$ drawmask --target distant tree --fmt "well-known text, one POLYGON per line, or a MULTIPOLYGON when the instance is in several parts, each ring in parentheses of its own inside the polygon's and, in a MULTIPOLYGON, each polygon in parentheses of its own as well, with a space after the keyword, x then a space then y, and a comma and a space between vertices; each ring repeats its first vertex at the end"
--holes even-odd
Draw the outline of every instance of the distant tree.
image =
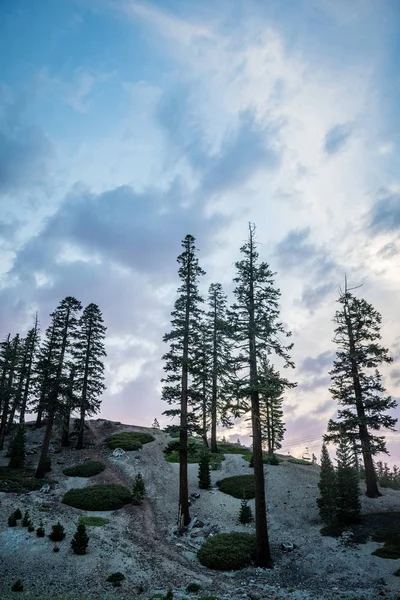
POLYGON ((198 480, 200 489, 208 489, 211 487, 210 464, 210 458, 209 453, 207 449, 203 449, 201 453, 199 461, 198 480))
POLYGON ((103 323, 103 317, 98 305, 91 303, 84 310, 79 322, 74 353, 74 363, 76 367, 76 377, 75 384, 80 394, 80 426, 77 441, 77 449, 83 449, 84 427, 85 416, 96 414, 100 409, 101 402, 100 397, 105 389, 104 380, 104 358, 106 354, 104 341, 106 329, 103 323))
POLYGON ((79 521, 76 532, 71 542, 71 547, 74 553, 78 555, 82 555, 86 554, 88 544, 89 540, 84 523, 80 522, 79 521))
POLYGON ((279 305, 280 291, 274 288, 274 276, 267 263, 258 261, 255 238, 255 226, 250 223, 248 241, 241 249, 242 259, 236 263, 237 274, 234 280, 236 284, 234 292, 236 301, 230 312, 230 321, 236 347, 236 376, 233 382, 236 395, 239 401, 238 409, 245 413, 250 411, 252 423, 254 473, 255 489, 256 565, 260 567, 272 567, 272 561, 269 544, 266 511, 260 402, 260 395, 265 387, 265 381, 260 376, 260 361, 267 354, 275 354, 283 360, 285 366, 294 366, 288 354, 292 346, 284 346, 280 336, 286 337, 290 335, 279 320, 279 305))
POLYGON ((68 447, 70 443, 69 434, 71 412, 77 405, 78 401, 76 395, 74 394, 75 372, 76 366, 72 363, 68 366, 69 372, 68 382, 64 391, 64 399, 62 407, 61 419, 62 423, 62 427, 61 445, 64 447, 68 447))
POLYGON ((336 325, 334 342, 339 346, 333 368, 330 372, 332 383, 330 391, 333 397, 341 407, 338 411, 338 419, 329 421, 325 440, 339 443, 344 431, 351 444, 361 448, 366 476, 367 496, 374 498, 380 496, 372 457, 379 452, 387 452, 384 436, 377 436, 372 433, 383 428, 393 430, 397 420, 386 413, 397 406, 396 400, 384 395, 385 391, 378 368, 381 364, 392 362, 387 350, 380 344, 381 336, 380 332, 382 317, 366 300, 356 298, 345 282, 345 291, 341 292, 338 301, 341 306, 333 318, 336 325))
POLYGON ((10 455, 9 468, 20 468, 24 465, 25 457, 25 432, 24 425, 19 425, 16 429, 11 445, 10 450, 10 455))
POLYGON ((36 533, 37 537, 45 537, 45 531, 42 520, 40 520, 39 526, 36 530, 36 533))
POLYGON ((155 418, 152 425, 152 428, 160 429, 160 426, 158 421, 157 418, 155 418))
POLYGON ((248 504, 248 500, 244 498, 244 499, 241 500, 241 505, 238 519, 241 524, 246 524, 250 523, 253 519, 251 508, 248 504))
POLYGON ((142 504, 145 497, 145 485, 141 473, 138 473, 135 477, 133 484, 132 491, 132 496, 134 504, 138 505, 142 504))
POLYGON ((46 470, 46 465, 51 437, 55 416, 62 413, 62 392, 66 387, 67 377, 65 373, 65 367, 68 355, 71 351, 75 342, 76 336, 76 330, 78 325, 77 314, 81 309, 81 303, 73 297, 66 297, 59 305, 52 315, 52 323, 46 334, 48 338, 48 346, 51 346, 52 336, 54 335, 52 354, 50 360, 48 376, 46 387, 46 395, 43 401, 44 407, 47 413, 47 423, 40 457, 35 477, 40 479, 44 477, 46 470))
POLYGON ((337 514, 338 520, 344 523, 355 523, 359 522, 360 518, 361 505, 359 497, 360 493, 359 478, 355 465, 353 448, 351 447, 347 438, 343 437, 340 441, 336 452, 337 462, 337 514))
POLYGON ((324 442, 322 446, 320 480, 318 484, 320 496, 317 500, 317 503, 321 519, 326 525, 330 525, 336 521, 338 504, 337 491, 337 476, 326 446, 324 442))
POLYGON ((183 251, 178 257, 179 268, 178 273, 182 283, 178 290, 178 296, 171 314, 171 331, 164 335, 163 341, 170 344, 169 350, 163 357, 165 362, 164 369, 167 375, 163 380, 164 385, 161 398, 170 404, 178 404, 180 408, 168 410, 163 413, 169 416, 180 416, 180 464, 179 487, 179 519, 183 521, 183 525, 188 525, 190 521, 188 490, 187 457, 188 453, 188 429, 191 423, 191 419, 189 409, 191 400, 196 396, 190 387, 191 381, 190 377, 195 367, 194 360, 194 351, 198 336, 198 325, 201 315, 200 305, 203 301, 198 290, 198 281, 200 276, 204 275, 204 271, 200 267, 196 256, 195 239, 192 235, 187 235, 182 242, 183 251))
POLYGON ((2 414, 0 424, 0 450, 2 450, 4 446, 4 442, 7 428, 9 413, 9 409, 14 397, 15 391, 14 379, 19 358, 20 342, 20 337, 18 333, 10 343, 9 336, 4 344, 2 344, 1 353, 2 370, 1 385, 2 386, 0 392, 2 400, 2 414))
POLYGON ((55 319, 53 318, 51 323, 47 330, 42 344, 38 351, 37 359, 34 367, 33 378, 33 385, 36 395, 36 402, 34 402, 34 409, 37 414, 35 427, 39 429, 42 425, 42 421, 45 409, 46 400, 50 393, 52 384, 52 374, 54 370, 54 360, 56 356, 57 348, 57 332, 55 319))
POLYGON ((33 371, 40 341, 40 335, 38 321, 38 315, 36 314, 33 328, 30 329, 25 339, 25 343, 26 359, 23 377, 23 385, 22 396, 19 409, 19 421, 21 425, 25 422, 25 414, 27 407, 29 397, 33 387, 33 371))
POLYGON ((56 542, 61 541, 65 538, 65 532, 64 528, 59 521, 54 525, 52 527, 52 531, 49 535, 49 537, 52 541, 56 542))

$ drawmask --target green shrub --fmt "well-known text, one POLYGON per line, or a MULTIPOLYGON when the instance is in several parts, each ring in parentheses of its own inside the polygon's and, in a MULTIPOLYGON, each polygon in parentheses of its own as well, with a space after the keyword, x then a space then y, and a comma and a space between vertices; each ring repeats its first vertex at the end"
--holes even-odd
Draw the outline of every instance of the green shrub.
POLYGON ((274 454, 274 455, 268 456, 262 461, 266 464, 268 464, 274 466, 278 466, 282 461, 274 454))
POLYGON ((135 477, 132 488, 132 500, 134 504, 138 505, 142 504, 145 497, 145 485, 141 473, 138 473, 135 477))
POLYGON ((104 484, 100 485, 96 485, 83 488, 74 488, 68 491, 64 496, 62 502, 73 507, 85 510, 97 511, 110 510, 115 510, 121 508, 126 504, 132 502, 132 495, 127 487, 117 484, 104 484))
POLYGON ((20 579, 19 579, 12 585, 11 590, 11 591, 16 592, 22 592, 23 590, 23 585, 20 579))
POLYGON ((200 456, 199 462, 198 479, 199 489, 207 489, 211 488, 210 463, 210 457, 208 451, 203 450, 200 456))
POLYGON ((291 458, 288 458, 288 462, 294 464, 304 465, 308 465, 308 466, 312 465, 312 462, 307 460, 299 459, 293 457, 289 457, 291 458))
POLYGON ((19 508, 14 511, 14 516, 16 520, 18 520, 22 519, 22 513, 20 509, 19 508))
POLYGON ((86 554, 86 552, 89 540, 84 523, 80 522, 79 521, 76 532, 71 542, 71 547, 74 553, 78 555, 82 555, 86 554))
POLYGON ((29 524, 27 529, 30 533, 34 531, 35 529, 35 528, 32 522, 29 523, 31 524, 29 524))
POLYGON ((109 448, 111 449, 120 448, 126 451, 132 451, 140 449, 142 445, 151 442, 155 440, 154 436, 150 434, 146 433, 134 432, 120 432, 122 433, 115 434, 108 437, 106 441, 109 448))
POLYGON ((59 546, 56 543, 53 548, 53 552, 56 553, 58 553, 60 550, 59 546))
POLYGON ((31 523, 30 518, 30 514, 28 510, 25 511, 25 512, 21 523, 23 527, 28 527, 30 524, 31 523))
POLYGON ((63 470, 63 473, 68 476, 81 477, 91 477, 99 474, 106 469, 105 464, 99 461, 86 461, 84 463, 67 468, 63 470))
POLYGON ((186 592, 191 593, 197 593, 201 589, 201 585, 197 583, 189 583, 186 588, 186 592))
POLYGON ((173 600, 173 592, 171 588, 169 588, 165 596, 164 595, 164 600, 173 600))
POLYGON ((382 548, 378 548, 371 554, 386 559, 399 559, 400 557, 400 549, 398 546, 389 544, 385 544, 382 548))
POLYGON ((121 583, 124 579, 125 581, 125 575, 119 572, 114 572, 116 573, 113 573, 107 577, 107 582, 113 583, 114 587, 118 587, 121 586, 121 583))
POLYGON ((254 559, 256 544, 255 535, 246 533, 240 533, 234 532, 226 534, 219 534, 209 538, 206 541, 199 550, 197 555, 201 564, 211 569, 224 571, 229 570, 237 570, 250 565, 254 559))
POLYGON ((217 485, 221 491, 232 496, 236 498, 244 499, 250 499, 255 497, 254 479, 254 475, 243 475, 239 476, 233 476, 217 481, 217 485))
POLYGON ((52 541, 56 542, 61 541, 65 538, 65 532, 64 528, 58 520, 57 524, 53 525, 52 527, 52 531, 49 535, 49 537, 52 541))
POLYGON ((17 526, 17 519, 15 517, 15 513, 12 513, 8 519, 8 525, 9 527, 13 527, 17 526))
POLYGON ((393 574, 394 576, 399 577, 400 577, 400 568, 396 570, 393 574))
POLYGON ((35 479, 33 471, 25 469, 21 471, 20 469, 11 469, 0 465, 0 492, 13 493, 19 494, 22 493, 27 493, 31 491, 39 490, 43 485, 43 481, 35 479))
POLYGON ((43 526, 43 522, 41 520, 38 529, 37 527, 36 533, 37 537, 44 537, 45 535, 45 531, 43 526))
POLYGON ((88 516, 83 516, 85 517, 80 517, 79 521, 85 525, 86 526, 103 526, 109 523, 109 519, 103 518, 104 517, 88 516))
POLYGON ((241 524, 245 524, 250 523, 253 519, 251 508, 248 504, 248 502, 246 499, 242 499, 241 504, 241 506, 238 519, 241 524))

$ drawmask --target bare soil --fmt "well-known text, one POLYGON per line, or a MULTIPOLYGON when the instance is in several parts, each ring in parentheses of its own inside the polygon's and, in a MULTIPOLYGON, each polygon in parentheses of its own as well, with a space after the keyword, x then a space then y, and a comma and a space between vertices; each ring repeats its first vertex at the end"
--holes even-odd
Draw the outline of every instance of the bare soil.
MULTIPOLYGON (((347 546, 339 539, 321 536, 317 507, 319 466, 297 465, 285 461, 278 466, 265 465, 269 531, 275 566, 273 570, 248 568, 238 572, 221 573, 208 570, 199 564, 196 553, 205 537, 199 536, 201 529, 195 528, 187 535, 179 537, 174 534, 177 515, 178 481, 178 465, 166 463, 163 452, 169 438, 159 430, 111 423, 100 419, 91 421, 87 434, 92 446, 80 452, 69 447, 52 454, 52 470, 47 477, 55 482, 50 493, 32 492, 26 494, 0 493, 0 599, 8 597, 11 586, 17 578, 24 581, 24 591, 52 596, 62 592, 78 593, 95 598, 149 598, 152 594, 172 588, 176 598, 187 597, 186 586, 193 581, 201 584, 201 594, 227 599, 330 599, 334 598, 371 599, 383 596, 392 600, 400 598, 400 578, 392 575, 400 566, 400 560, 386 560, 370 553, 382 545, 375 542, 347 546), (117 511, 87 512, 61 504, 62 497, 68 489, 101 483, 120 483, 130 487, 137 472, 142 472, 146 487, 146 499, 142 506, 129 505, 117 511), (23 512, 28 508, 36 528, 42 518, 47 535, 58 520, 64 525, 67 535, 57 554, 53 552, 53 544, 47 537, 41 538, 21 527, 7 527, 7 518, 18 506, 23 512), (107 436, 120 431, 149 431, 157 438, 139 451, 127 452, 117 460, 103 442, 107 436), (81 515, 105 516, 111 523, 102 527, 88 527, 89 541, 88 553, 82 557, 73 554, 69 544, 81 515), (89 479, 63 476, 62 470, 86 459, 103 460, 107 466, 105 471, 89 479), (127 577, 120 589, 106 582, 107 575, 120 570, 127 577), (296 549, 289 553, 281 551, 281 544, 286 541, 294 542, 296 549), (47 512, 41 512, 43 502, 51 506, 47 512)), ((220 470, 212 472, 213 488, 209 491, 198 490, 196 463, 189 466, 189 493, 200 492, 200 498, 192 502, 191 517, 197 516, 207 527, 222 532, 239 531, 254 532, 254 527, 236 524, 241 501, 219 491, 215 484, 217 480, 228 476, 253 472, 240 455, 227 455, 220 470)), ((369 499, 362 494, 363 513, 400 511, 400 491, 385 489, 381 498, 369 499)), ((33 447, 39 444, 44 431, 28 430, 28 446, 33 447)), ((28 457, 28 465, 35 467, 39 454, 28 457)), ((8 464, 3 451, 0 455, 0 465, 8 464)), ((249 501, 254 513, 254 501, 249 501)))

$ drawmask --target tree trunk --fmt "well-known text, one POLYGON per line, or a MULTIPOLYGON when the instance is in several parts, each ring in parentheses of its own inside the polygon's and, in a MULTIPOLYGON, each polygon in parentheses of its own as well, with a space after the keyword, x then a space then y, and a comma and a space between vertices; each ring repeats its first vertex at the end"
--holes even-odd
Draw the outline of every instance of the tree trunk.
POLYGON ((356 404, 356 408, 358 419, 358 427, 360 440, 364 463, 367 490, 366 495, 371 498, 376 498, 381 496, 378 486, 370 445, 369 435, 367 427, 365 423, 365 409, 362 396, 362 390, 359 378, 358 367, 355 357, 355 346, 352 323, 348 310, 347 301, 345 307, 345 316, 349 339, 349 346, 351 366, 356 404))
POLYGON ((37 315, 36 317, 35 328, 35 332, 30 350, 29 360, 28 365, 26 378, 25 383, 23 396, 21 404, 19 422, 22 425, 25 421, 25 414, 28 398, 30 386, 31 379, 32 365, 36 346, 37 342, 37 315))
POLYGON ((7 428, 7 423, 9 406, 10 398, 11 398, 13 381, 15 368, 17 360, 18 337, 16 338, 13 345, 13 356, 8 377, 7 386, 5 392, 5 396, 3 408, 3 412, 0 427, 0 450, 2 450, 4 446, 4 442, 7 428))
POLYGON ((78 435, 76 449, 83 449, 84 437, 84 421, 86 412, 87 402, 87 388, 89 372, 90 346, 91 342, 92 328, 92 322, 90 321, 87 344, 85 360, 85 365, 83 383, 81 400, 80 413, 80 422, 78 435))
POLYGON ((41 428, 42 424, 43 408, 40 401, 39 402, 37 416, 35 424, 35 428, 37 429, 41 428))
POLYGON ((190 281, 191 277, 190 268, 190 263, 189 261, 186 285, 186 291, 185 329, 184 333, 182 363, 181 396, 180 433, 180 447, 179 494, 179 514, 183 521, 183 525, 186 526, 190 523, 190 518, 188 496, 188 475, 187 471, 188 457, 188 432, 187 428, 188 424, 188 369, 189 347, 189 331, 190 309, 190 281))
POLYGON ((212 379, 212 387, 211 410, 211 453, 218 453, 217 440, 217 382, 218 384, 217 375, 217 329, 216 325, 217 321, 217 311, 216 300, 214 296, 214 319, 213 328, 214 326, 213 335, 213 356, 212 379))
POLYGON ((63 425, 62 430, 61 445, 64 447, 68 447, 70 444, 69 436, 70 418, 70 412, 71 412, 69 407, 65 407, 65 413, 63 417, 63 425))
POLYGON ((54 419, 55 414, 53 409, 48 415, 46 428, 41 452, 39 461, 35 475, 35 478, 39 479, 43 479, 45 475, 46 471, 46 466, 53 427, 54 419))

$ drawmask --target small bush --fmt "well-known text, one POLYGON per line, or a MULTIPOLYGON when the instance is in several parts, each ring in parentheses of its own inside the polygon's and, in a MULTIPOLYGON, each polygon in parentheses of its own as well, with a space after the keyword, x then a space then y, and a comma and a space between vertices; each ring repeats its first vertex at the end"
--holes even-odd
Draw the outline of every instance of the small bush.
POLYGON ((248 502, 246 499, 242 499, 241 504, 241 506, 238 519, 241 524, 246 524, 250 523, 253 519, 251 508, 248 504, 248 502))
POLYGON ((31 523, 30 518, 30 514, 28 510, 25 511, 25 512, 21 523, 23 527, 28 527, 30 524, 31 523))
POLYGON ((173 597, 173 592, 171 588, 169 588, 164 598, 164 600, 173 600, 174 596, 173 597))
POLYGON ((186 588, 186 592, 191 593, 197 593, 201 589, 201 585, 197 583, 189 583, 186 588))
POLYGON ((199 464, 198 477, 198 483, 200 489, 207 489, 211 488, 210 463, 210 457, 208 451, 203 450, 200 456, 199 464))
POLYGON ((381 548, 379 548, 372 552, 372 555, 387 559, 400 559, 400 549, 399 547, 395 545, 386 544, 381 548))
POLYGON ((81 464, 70 467, 63 470, 63 473, 68 476, 81 477, 91 477, 99 474, 106 469, 105 464, 99 461, 88 461, 81 464))
POLYGON ((49 535, 49 537, 52 541, 56 542, 61 541, 65 538, 65 532, 64 528, 58 520, 57 524, 53 525, 52 527, 52 531, 49 535))
POLYGON ((266 457, 263 462, 266 464, 268 464, 274 466, 278 466, 281 462, 281 461, 276 455, 272 455, 266 457))
POLYGON ((255 497, 254 479, 254 475, 243 475, 241 476, 234 476, 230 477, 217 481, 217 485, 221 491, 232 496, 236 498, 243 499, 250 499, 255 497))
POLYGON ((31 524, 29 524, 27 529, 30 533, 34 531, 35 529, 35 528, 32 522, 29 523, 31 524))
POLYGON ((113 573, 107 577, 107 582, 113 583, 114 587, 118 587, 121 586, 121 582, 125 579, 125 575, 119 572, 114 572, 116 573, 113 573))
POLYGON ((14 511, 14 516, 16 520, 18 520, 22 519, 22 513, 20 509, 19 508, 14 511))
POLYGON ((54 553, 58 553, 60 550, 59 546, 58 545, 54 545, 53 550, 54 553))
POLYGON ((133 484, 132 491, 132 500, 134 504, 139 505, 143 502, 145 495, 145 485, 141 473, 138 473, 135 477, 133 484))
POLYGON ((108 437, 106 441, 109 448, 111 449, 120 448, 126 451, 132 451, 140 449, 142 445, 151 442, 155 440, 154 436, 150 434, 146 433, 134 432, 123 432, 121 433, 115 434, 108 437))
POLYGON ((43 537, 45 536, 45 532, 44 528, 43 523, 41 520, 38 529, 37 527, 36 533, 37 537, 43 537))
POLYGON ((229 570, 238 570, 250 565, 254 559, 256 544, 255 535, 244 533, 233 532, 226 534, 219 534, 209 538, 206 541, 199 550, 197 555, 201 564, 211 569, 224 571, 229 570))
POLYGON ((62 501, 63 503, 80 509, 93 511, 114 510, 121 508, 132 501, 132 495, 127 487, 117 484, 101 484, 78 489, 74 488, 68 491, 64 496, 62 501))
POLYGON ((15 517, 15 513, 12 513, 8 519, 8 525, 9 527, 13 527, 17 526, 17 519, 15 517))
POLYGON ((38 490, 43 486, 43 481, 35 479, 33 470, 10 469, 10 467, 0 466, 0 492, 21 494, 22 493, 38 490))
POLYGON ((85 525, 86 526, 103 526, 109 523, 109 519, 104 518, 102 517, 90 516, 86 516, 84 517, 80 517, 79 521, 85 525))
POLYGON ((400 577, 400 568, 398 569, 394 572, 394 576, 399 577, 400 577))
POLYGON ((19 579, 12 585, 11 590, 11 591, 16 592, 22 592, 23 590, 23 585, 20 579, 19 579))
POLYGON ((80 522, 79 521, 76 532, 71 542, 71 547, 74 553, 78 555, 82 555, 86 554, 86 552, 89 540, 84 523, 80 522))

